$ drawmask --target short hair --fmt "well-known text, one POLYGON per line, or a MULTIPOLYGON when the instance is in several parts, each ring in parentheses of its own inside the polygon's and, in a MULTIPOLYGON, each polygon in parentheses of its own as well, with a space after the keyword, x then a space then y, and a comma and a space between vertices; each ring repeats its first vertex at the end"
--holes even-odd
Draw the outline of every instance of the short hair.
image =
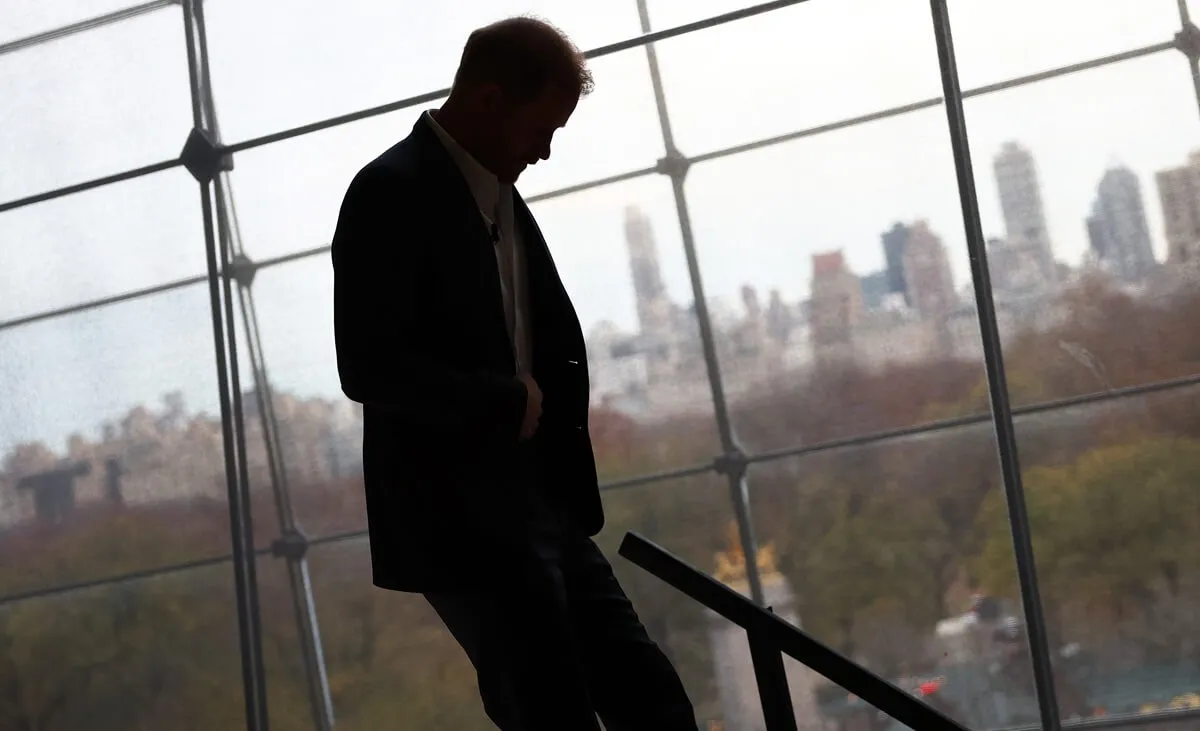
POLYGON ((540 19, 529 16, 519 16, 498 21, 473 31, 466 41, 454 82, 455 88, 494 82, 508 97, 520 103, 532 101, 545 91, 548 86, 557 87, 568 93, 584 96, 594 90, 594 81, 583 54, 561 30, 540 19))

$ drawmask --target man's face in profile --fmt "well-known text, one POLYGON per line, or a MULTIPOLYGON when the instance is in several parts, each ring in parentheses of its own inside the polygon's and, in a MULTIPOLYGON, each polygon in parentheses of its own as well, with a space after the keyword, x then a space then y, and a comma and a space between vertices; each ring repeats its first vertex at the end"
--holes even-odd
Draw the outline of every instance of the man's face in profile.
POLYGON ((542 94, 528 102, 515 102, 509 99, 498 88, 493 96, 494 124, 490 126, 494 132, 491 168, 501 182, 514 183, 527 166, 549 158, 554 134, 567 123, 578 102, 578 96, 549 86, 542 94))

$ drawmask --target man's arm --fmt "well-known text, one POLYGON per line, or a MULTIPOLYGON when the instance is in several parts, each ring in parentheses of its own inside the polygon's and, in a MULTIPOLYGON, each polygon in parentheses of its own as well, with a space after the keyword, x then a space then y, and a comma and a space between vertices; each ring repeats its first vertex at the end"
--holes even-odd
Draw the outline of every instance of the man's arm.
POLYGON ((422 229, 417 223, 423 212, 405 202, 413 200, 409 187, 397 175, 384 169, 366 168, 353 179, 343 202, 332 246, 334 273, 334 319, 337 362, 343 393, 352 400, 406 417, 415 425, 462 434, 516 440, 521 432, 528 397, 525 385, 520 380, 489 372, 460 370, 438 363, 428 352, 419 335, 418 323, 430 314, 419 298, 421 246, 427 242, 406 242, 404 238, 422 229), (397 223, 408 219, 413 228, 398 230, 397 223), (398 246, 406 250, 397 255, 398 246))

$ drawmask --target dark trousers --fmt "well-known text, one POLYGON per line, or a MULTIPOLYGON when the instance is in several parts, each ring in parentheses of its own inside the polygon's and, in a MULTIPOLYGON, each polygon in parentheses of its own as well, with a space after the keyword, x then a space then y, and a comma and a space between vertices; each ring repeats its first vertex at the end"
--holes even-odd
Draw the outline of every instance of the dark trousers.
POLYGON ((587 537, 533 538, 502 583, 479 591, 445 594, 426 594, 426 598, 474 664, 485 712, 502 731, 598 731, 597 714, 608 731, 698 731, 692 705, 670 661, 648 635, 613 573, 610 565, 594 542, 587 537))

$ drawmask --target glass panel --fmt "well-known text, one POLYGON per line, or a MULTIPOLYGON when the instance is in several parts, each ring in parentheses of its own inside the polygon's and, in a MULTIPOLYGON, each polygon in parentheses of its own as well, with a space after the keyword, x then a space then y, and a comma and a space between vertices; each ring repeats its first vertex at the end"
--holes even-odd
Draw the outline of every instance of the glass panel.
POLYGON ((634 49, 588 62, 596 84, 594 93, 581 100, 568 125, 554 136, 553 157, 530 168, 522 175, 520 188, 527 197, 586 181, 650 167, 665 153, 644 49, 634 49))
POLYGON ((1180 28, 1176 3, 1171 0, 1108 0, 1101 4, 1088 0, 1058 0, 1049 4, 1034 0, 997 1, 986 2, 949 3, 957 60, 962 86, 966 89, 1169 41, 1180 28))
POLYGON ((467 730, 492 728, 479 699, 474 672, 468 660, 422 596, 376 589, 371 583, 369 550, 366 540, 353 540, 317 546, 310 553, 315 601, 319 612, 324 650, 339 730, 374 730, 381 727, 467 730))
MULTIPOLYGON (((796 612, 789 619, 834 649, 915 694, 922 694, 922 684, 934 682, 929 700, 968 728, 1004 728, 1039 724, 1019 597, 1013 583, 1000 582, 991 571, 1011 576, 1013 561, 991 429, 986 424, 753 465, 751 471, 752 501, 761 549, 765 591, 795 598, 796 612), (980 517, 998 509, 996 522, 981 528, 980 517), (986 558, 981 558, 982 545, 989 546, 986 558)), ((831 721, 856 714, 856 706, 832 687, 817 692, 823 714, 831 721)))
MULTIPOLYGON (((254 298, 282 447, 287 482, 302 528, 310 535, 326 535, 365 528, 365 505, 361 485, 362 408, 343 397, 337 372, 333 333, 333 275, 327 252, 261 270, 254 281, 254 298)), ((251 454, 252 482, 264 491, 271 486, 257 401, 247 400, 247 437, 251 454)), ((279 535, 274 507, 267 499, 255 529, 260 537, 279 535)), ((251 372, 248 350, 239 352, 246 380, 251 372)))
POLYGON ((315 0, 290 4, 285 14, 273 3, 260 0, 256 2, 216 3, 206 7, 214 88, 222 115, 222 131, 229 141, 241 140, 450 86, 466 37, 473 28, 510 15, 532 12, 560 25, 584 49, 638 35, 636 7, 629 2, 600 14, 588 3, 567 3, 557 0, 492 2, 464 12, 462 4, 434 4, 418 7, 358 0, 333 5, 315 0))
POLYGON ((205 274, 206 264, 200 203, 195 181, 179 168, 0 213, 0 240, 4 248, 4 266, 0 270, 0 323, 205 274))
MULTIPOLYGON (((270 728, 282 731, 311 731, 316 727, 314 709, 308 683, 308 668, 299 638, 301 629, 297 607, 303 606, 304 597, 293 592, 287 561, 268 554, 260 554, 257 564, 256 573, 262 622, 262 644, 270 728)), ((336 721, 340 729, 341 717, 336 721)))
MULTIPOLYGON (((995 293, 1016 333, 1036 311, 1045 329, 1073 306, 1069 290, 1078 290, 1105 270, 1118 286, 1132 286, 1154 272, 1154 263, 1143 254, 1148 237, 1152 254, 1161 261, 1167 253, 1160 190, 1155 178, 1158 171, 1185 166, 1200 129, 1187 66, 1172 56, 1162 55, 1123 63, 968 100, 966 106, 984 234, 991 240, 989 258, 995 293), (1128 244, 1119 244, 1137 256, 1122 264, 1115 250, 1098 257, 1106 246, 1102 237, 1092 246, 1088 221, 1114 205, 1129 207, 1129 225, 1138 230, 1128 244), (1090 124, 1079 125, 1079 104, 1086 99, 1090 124), (1098 208, 1098 190, 1103 186, 1113 203, 1098 208), (1060 296, 1059 307, 1038 307, 1034 303, 1060 296), (1150 117, 1129 113, 1131 109, 1156 109, 1150 117), (1001 195, 1009 196, 1007 218, 1001 195)), ((1150 360, 1159 357, 1132 339, 1152 332, 1110 319, 1090 320, 1103 344, 1079 331, 1062 338, 1068 348, 1057 346, 1051 361, 1074 364, 1074 378, 1064 380, 1056 393, 1032 394, 1021 383, 1021 370, 1046 371, 1049 363, 1024 359, 1016 346, 1008 348, 1009 378, 1018 403, 1104 387, 1104 381, 1088 375, 1070 342, 1105 356, 1114 351, 1137 351, 1150 360)), ((1141 380, 1115 371, 1107 376, 1115 386, 1141 380)), ((1151 290, 1163 295, 1171 287, 1160 281, 1151 290)))
MULTIPOLYGON (((1194 386, 1125 397, 1023 417, 1017 421, 1028 507, 1044 601, 1060 684, 1059 695, 1063 718, 1187 709, 1200 682, 1200 614, 1195 610, 1200 597, 1200 495, 1200 417, 1195 405, 1200 389, 1194 386)), ((977 564, 980 578, 1008 596, 1017 597, 1016 578, 1008 560, 1002 503, 997 494, 985 500, 979 512, 977 564)), ((1181 342, 1195 343, 1193 320, 1181 327, 1178 312, 1165 310, 1161 327, 1181 342)))
MULTIPOLYGON (((696 342, 695 318, 682 305, 688 287, 669 188, 660 180, 642 179, 537 203, 533 206, 567 289, 572 293, 585 333, 592 332, 589 352, 593 375, 592 433, 602 479, 608 480, 705 462, 717 450, 707 380, 696 342), (614 288, 629 280, 627 259, 619 254, 625 232, 624 208, 636 204, 650 227, 650 238, 638 238, 640 246, 658 236, 659 276, 670 289, 645 305, 650 331, 687 356, 683 365, 650 351, 638 334, 637 314, 613 298, 614 288), (654 319, 662 310, 673 320, 654 319)), ((361 468, 361 412, 341 395, 332 340, 332 273, 326 253, 263 269, 255 280, 254 294, 292 492, 303 527, 314 536, 364 528, 364 508, 358 478, 361 468)), ((257 416, 248 410, 253 483, 269 485, 257 416)), ((258 524, 260 535, 275 535, 273 519, 258 524)), ((242 349, 243 377, 249 386, 249 363, 242 349)))
MULTIPOLYGON (((422 106, 249 150, 238 155, 234 186, 246 249, 255 258, 275 257, 328 243, 336 225, 337 215, 348 183, 362 166, 409 134, 422 111, 438 107, 437 101, 422 106)), ((551 189, 653 165, 663 153, 644 58, 639 51, 596 60, 592 65, 598 87, 594 95, 582 101, 571 124, 556 135, 554 157, 533 167, 522 179, 521 188, 528 197, 551 189), (602 137, 611 144, 597 145, 595 140, 602 137)))
POLYGON ((328 245, 335 229, 339 210, 347 187, 359 169, 408 134, 422 109, 406 109, 398 112, 310 134, 238 153, 231 186, 237 206, 240 231, 247 254, 259 261, 328 245))
MULTIPOLYGON (((375 590, 371 585, 367 542, 356 540, 318 546, 310 553, 315 592, 339 728, 376 728, 382 722, 407 728, 471 729, 488 727, 469 663, 425 602, 418 596, 375 590)), ((727 483, 723 479, 707 476, 604 491, 608 523, 598 540, 650 632, 676 664, 702 717, 719 717, 709 633, 711 618, 690 600, 616 556, 616 546, 626 530, 636 530, 688 560, 709 569, 714 552, 725 545, 728 524, 732 522, 727 483)))
MULTIPOLYGON (((874 729, 885 729, 889 731, 902 731, 909 729, 845 689, 818 676, 813 683, 810 696, 816 708, 815 721, 809 721, 810 728, 817 724, 824 724, 816 728, 831 728, 840 731, 870 731, 874 729)), ((944 703, 944 697, 937 694, 923 695, 921 689, 923 685, 926 689, 940 688, 941 677, 917 677, 902 688, 925 701, 947 716, 954 717, 955 709, 944 703)), ((794 700, 795 705, 801 705, 794 700)))
POLYGON ((176 7, 141 16, 0 56, 0 87, 5 88, 5 114, 0 117, 0 139, 4 139, 5 168, 21 174, 0 176, 0 201, 10 200, 178 156, 192 124, 182 18, 176 7))
POLYGON ((0 594, 107 576, 226 553, 229 545, 225 479, 207 287, 196 285, 166 293, 0 331, 0 520, 0 594))
MULTIPOLYGON (((1189 71, 1176 57, 1164 55, 1124 63, 967 102, 986 229, 1004 236, 990 247, 995 295, 1012 320, 1004 354, 1014 403, 1023 406, 1197 375, 1195 319, 1199 302, 1190 272, 1195 233, 1186 226, 1194 203, 1188 157, 1199 131, 1189 71), (1096 124, 1078 125, 1081 102, 1096 124), (1129 109, 1156 109, 1146 122, 1129 109)), ((1060 709, 1065 719, 1169 707, 1197 683, 1198 656, 1186 638, 1193 635, 1197 553, 1192 543, 1197 429, 1191 389, 1032 414, 1017 421, 1023 476, 1056 669, 1061 678, 1060 709)), ((1002 554, 1003 503, 997 496, 986 501, 980 514, 980 562, 981 579, 1016 597, 1014 572, 1002 554)), ((981 382, 955 408, 965 412, 985 403, 981 382)))
POLYGON ((687 190, 707 292, 718 303, 714 310, 723 374, 739 434, 752 449, 776 449, 917 424, 940 417, 939 403, 957 400, 983 375, 974 304, 962 289, 970 281, 952 158, 947 145, 943 110, 929 109, 889 120, 721 158, 694 167, 687 190), (894 246, 895 231, 912 229, 920 243, 906 256, 894 246))
POLYGON ((706 152, 939 96, 940 85, 927 4, 914 0, 840 0, 802 4, 664 41, 658 45, 667 98, 678 144, 687 155, 706 152))
MULTIPOLYGON (((231 566, 224 564, 214 568, 194 569, 137 581, 123 582, 0 605, 0 688, 0 727, 11 729, 86 729, 165 728, 193 731, 243 727, 243 696, 231 566)), ((107 526, 113 532, 178 530, 179 520, 163 520, 163 516, 144 516, 138 525, 107 526)), ((36 549, 24 552, 26 557, 37 555, 36 549)))
POLYGON ((660 178, 642 178, 543 201, 532 205, 566 287, 571 294, 588 342, 593 408, 590 424, 602 480, 621 478, 672 467, 689 466, 709 460, 718 448, 709 385, 703 360, 673 196, 668 182, 660 178))
MULTIPOLYGON (((596 541, 612 561, 615 573, 637 609, 645 627, 675 665, 693 703, 699 720, 719 720, 726 712, 725 704, 731 702, 720 683, 730 655, 739 656, 749 648, 742 635, 686 596, 617 555, 618 546, 628 530, 639 533, 702 571, 716 571, 715 555, 728 549, 735 522, 727 479, 713 474, 603 490, 606 526, 596 541)), ((736 577, 723 575, 722 579, 736 584, 736 577)))

